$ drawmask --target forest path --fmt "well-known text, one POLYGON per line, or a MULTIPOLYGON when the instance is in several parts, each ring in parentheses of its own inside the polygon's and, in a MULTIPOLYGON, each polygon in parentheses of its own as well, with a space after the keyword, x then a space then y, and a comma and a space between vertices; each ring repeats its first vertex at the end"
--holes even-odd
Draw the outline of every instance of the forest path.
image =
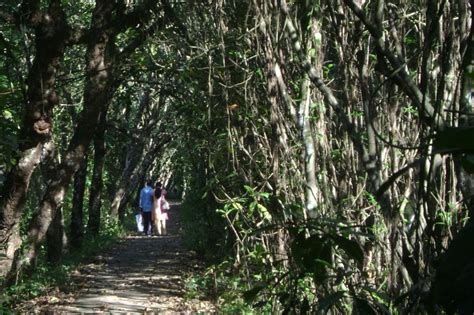
POLYGON ((170 208, 169 232, 167 236, 156 236, 148 237, 141 235, 135 235, 127 237, 88 264, 81 266, 72 273, 72 283, 66 288, 25 304, 14 311, 55 314, 66 313, 92 313, 96 314, 119 313, 192 313, 203 312, 207 313, 215 311, 211 303, 197 300, 185 300, 184 295, 184 278, 200 264, 193 255, 183 249, 181 242, 179 220, 179 205, 175 204, 170 208))

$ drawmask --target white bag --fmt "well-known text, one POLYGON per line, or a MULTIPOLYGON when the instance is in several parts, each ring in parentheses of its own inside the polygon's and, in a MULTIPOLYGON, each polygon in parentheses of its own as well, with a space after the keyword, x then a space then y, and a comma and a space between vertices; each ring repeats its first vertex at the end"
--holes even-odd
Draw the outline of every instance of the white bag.
POLYGON ((135 215, 136 219, 137 228, 138 232, 143 232, 144 230, 144 228, 142 220, 142 215, 139 213, 135 215))
POLYGON ((162 207, 163 210, 169 210, 170 208, 170 207, 169 203, 165 200, 163 200, 162 207))

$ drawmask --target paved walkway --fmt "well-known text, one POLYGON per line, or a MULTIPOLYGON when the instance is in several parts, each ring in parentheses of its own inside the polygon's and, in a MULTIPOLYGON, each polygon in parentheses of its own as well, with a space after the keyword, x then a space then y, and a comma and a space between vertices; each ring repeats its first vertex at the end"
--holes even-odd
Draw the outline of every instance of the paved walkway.
POLYGON ((104 255, 96 257, 94 261, 75 270, 72 275, 73 282, 68 290, 63 290, 24 304, 18 311, 49 313, 57 314, 64 313, 92 313, 96 314, 113 313, 180 313, 213 312, 214 308, 209 302, 194 300, 186 300, 183 295, 184 277, 198 267, 199 262, 182 248, 177 217, 178 205, 173 205, 170 214, 169 235, 148 237, 142 236, 130 236, 112 248, 104 255))

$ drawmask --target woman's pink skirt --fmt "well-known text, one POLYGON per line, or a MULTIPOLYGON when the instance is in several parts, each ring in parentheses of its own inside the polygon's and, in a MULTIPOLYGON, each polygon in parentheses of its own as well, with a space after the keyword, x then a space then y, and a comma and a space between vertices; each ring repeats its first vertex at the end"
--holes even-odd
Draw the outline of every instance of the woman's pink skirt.
POLYGON ((165 213, 161 213, 159 216, 159 219, 162 220, 168 220, 168 213, 164 212, 165 213))

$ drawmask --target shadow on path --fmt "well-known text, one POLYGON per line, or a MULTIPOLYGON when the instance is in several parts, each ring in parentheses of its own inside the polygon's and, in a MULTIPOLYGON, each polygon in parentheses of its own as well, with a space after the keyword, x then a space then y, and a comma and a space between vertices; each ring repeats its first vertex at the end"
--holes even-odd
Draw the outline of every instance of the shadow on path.
POLYGON ((180 205, 173 204, 170 211, 169 235, 148 237, 140 235, 130 236, 114 246, 101 256, 96 257, 93 263, 82 266, 72 273, 71 293, 63 292, 57 294, 62 298, 48 298, 43 306, 36 302, 33 308, 27 312, 56 313, 127 313, 188 312, 192 313, 201 312, 215 312, 213 307, 209 302, 195 300, 191 301, 186 301, 183 296, 183 277, 193 269, 198 263, 194 257, 183 249, 179 232, 178 210, 180 205))

